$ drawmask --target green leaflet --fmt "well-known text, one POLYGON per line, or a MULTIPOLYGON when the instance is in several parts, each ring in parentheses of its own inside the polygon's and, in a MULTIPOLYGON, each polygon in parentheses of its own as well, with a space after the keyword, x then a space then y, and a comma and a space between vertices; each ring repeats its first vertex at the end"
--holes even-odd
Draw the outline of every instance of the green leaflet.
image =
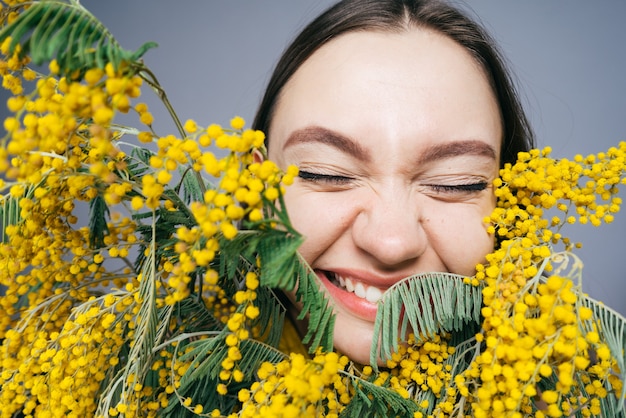
POLYGON ((261 278, 268 286, 277 287, 286 291, 292 291, 297 283, 296 294, 296 300, 304 305, 298 319, 303 319, 308 315, 308 327, 307 332, 303 339, 303 344, 310 344, 310 351, 314 352, 317 347, 321 347, 326 351, 333 350, 332 337, 334 326, 334 316, 328 300, 319 287, 316 276, 308 265, 296 251, 304 239, 300 236, 291 236, 284 233, 279 233, 283 236, 276 235, 259 243, 259 254, 261 258, 261 278))
POLYGON ((20 212, 19 202, 20 198, 13 198, 10 194, 2 197, 0 204, 0 243, 5 243, 9 240, 5 233, 6 228, 11 225, 15 225, 19 223, 21 219, 20 212))
POLYGON ((10 193, 5 195, 0 196, 0 243, 4 243, 8 242, 8 237, 5 232, 7 227, 13 225, 18 225, 23 219, 21 215, 20 201, 24 198, 31 199, 33 198, 34 192, 40 186, 45 183, 47 173, 44 174, 38 184, 25 185, 25 189, 22 196, 17 197, 13 197, 10 193))
POLYGON ((350 402, 340 414, 340 418, 385 417, 411 417, 416 412, 420 410, 417 404, 413 400, 404 398, 394 391, 375 385, 372 383, 354 377, 350 380, 355 392, 355 394, 350 402))
MULTIPOLYGON (((574 283, 578 283, 576 289, 578 297, 578 311, 582 305, 592 310, 592 318, 586 321, 579 320, 579 325, 584 333, 596 330, 601 341, 606 343, 619 369, 619 380, 626 383, 626 318, 601 302, 590 297, 582 291, 582 279, 583 263, 576 255, 570 252, 563 252, 551 255, 551 261, 557 266, 553 274, 570 278, 574 283)), ((623 399, 626 393, 626 385, 623 385, 621 393, 615 393, 608 381, 604 383, 609 394, 606 398, 601 399, 602 411, 610 417, 626 417, 626 410, 623 399)), ((584 390, 585 385, 580 383, 579 387, 584 390)))
POLYGON ((257 305, 263 307, 260 311, 259 317, 253 323, 259 327, 259 335, 263 336, 260 340, 273 347, 278 346, 283 333, 285 314, 285 309, 280 302, 278 297, 273 290, 261 286, 257 290, 257 305))
POLYGON ((153 232, 151 242, 151 250, 148 254, 142 266, 141 273, 141 278, 139 287, 140 307, 138 315, 141 320, 137 322, 132 346, 128 357, 128 361, 124 372, 123 381, 127 383, 129 375, 134 375, 140 382, 150 369, 154 346, 161 340, 169 325, 169 319, 159 321, 158 313, 158 309, 156 305, 157 264, 156 255, 156 231, 156 218, 153 222, 153 232))
POLYGON ((207 330, 216 331, 223 329, 223 323, 216 318, 211 311, 209 311, 203 301, 196 298, 186 298, 176 304, 174 311, 176 319, 185 327, 180 327, 187 333, 193 333, 207 331, 207 330))
MULTIPOLYGON (((149 361, 160 356, 162 349, 171 351, 175 349, 173 342, 179 343, 191 341, 190 336, 213 334, 220 334, 223 324, 208 311, 203 303, 193 298, 187 298, 174 305, 166 305, 158 310, 158 327, 156 331, 156 337, 151 352, 143 352, 141 361, 149 361), (184 330, 184 334, 169 329, 171 319, 175 319, 182 325, 176 330, 184 330), (168 337, 169 341, 162 341, 168 337)), ((122 378, 126 369, 126 363, 121 363, 116 367, 112 367, 109 371, 107 379, 101 385, 103 395, 100 398, 97 416, 105 415, 105 411, 119 402, 123 391, 123 382, 122 378)), ((145 377, 144 384, 151 387, 156 387, 160 384, 158 371, 148 370, 145 377)), ((127 342, 117 355, 124 358, 128 358, 131 345, 127 342)), ((86 302, 81 309, 86 310, 90 306, 86 302)), ((127 312, 121 312, 121 316, 127 312)))
POLYGON ((99 194, 90 201, 89 226, 89 240, 90 248, 95 249, 99 249, 105 246, 104 242, 104 238, 108 231, 106 218, 109 214, 109 209, 102 194, 99 194))
POLYGON ((188 371, 181 379, 180 386, 177 390, 178 394, 171 396, 167 407, 161 411, 162 416, 174 417, 187 416, 189 411, 180 404, 178 396, 191 397, 197 403, 203 404, 207 410, 217 408, 223 410, 232 410, 237 402, 237 393, 239 389, 250 386, 251 382, 255 380, 256 371, 262 362, 277 363, 285 359, 287 355, 268 345, 255 340, 243 340, 239 348, 243 359, 238 364, 238 368, 246 375, 240 385, 232 385, 231 392, 227 396, 219 395, 215 389, 220 381, 219 374, 222 369, 222 361, 227 357, 228 347, 224 340, 226 333, 221 333, 217 336, 191 342, 182 345, 184 353, 176 359, 180 361, 191 361, 188 371))
MULTIPOLYGON (((242 231, 232 240, 224 240, 220 241, 219 269, 220 277, 232 277, 246 264, 255 265, 257 253, 261 263, 260 273, 261 285, 268 288, 292 291, 298 283, 296 291, 296 299, 304 305, 299 318, 309 317, 309 327, 303 340, 304 344, 310 344, 312 353, 318 346, 327 351, 332 350, 332 337, 334 325, 334 315, 328 300, 320 289, 315 275, 308 265, 297 252, 302 240, 301 236, 283 231, 269 228, 265 230, 242 231), (244 261, 244 265, 239 264, 244 261)), ((268 307, 261 306, 261 312, 268 307)))
POLYGON ((180 186, 183 190, 182 194, 184 202, 188 204, 193 201, 203 201, 204 197, 204 191, 206 191, 206 186, 202 183, 202 179, 195 175, 193 175, 193 172, 188 169, 182 173, 182 178, 180 186))
POLYGON ((29 55, 37 66, 56 58, 63 76, 81 77, 90 68, 104 68, 107 63, 112 63, 117 70, 122 62, 134 62, 140 59, 147 50, 156 46, 154 42, 145 43, 136 51, 123 50, 104 25, 76 1, 45 0, 33 3, 29 9, 21 11, 17 19, 0 31, 0 44, 10 35, 12 39, 9 50, 12 55, 17 45, 21 45, 21 56, 29 55))
POLYGON ((324 351, 329 351, 333 349, 333 338, 335 318, 330 302, 319 288, 316 275, 304 261, 299 256, 301 268, 298 275, 299 279, 296 294, 297 301, 303 301, 303 308, 298 318, 303 319, 307 314, 309 317, 307 333, 303 339, 303 344, 310 344, 310 352, 314 351, 316 347, 322 347, 324 351))
POLYGON ((370 362, 375 368, 378 357, 386 361, 398 348, 398 341, 406 339, 410 327, 415 336, 432 337, 436 334, 443 332, 460 331, 467 323, 479 322, 482 300, 481 287, 469 285, 463 283, 464 276, 447 273, 426 273, 416 275, 405 279, 397 283, 386 291, 379 303, 379 307, 374 327, 374 335, 379 336, 377 344, 373 344, 370 355, 370 362))
MULTIPOLYGON (((626 383, 626 321, 619 313, 600 302, 583 295, 581 299, 582 304, 592 310, 593 314, 593 321, 597 326, 597 331, 600 336, 600 340, 606 342, 616 362, 620 372, 619 380, 626 383)), ((618 417, 617 413, 625 414, 624 402, 619 402, 619 399, 624 399, 626 392, 626 385, 623 385, 622 391, 614 397, 610 396, 602 400, 603 406, 603 411, 612 411, 614 416, 618 417)), ((592 330, 592 321, 586 321, 582 323, 584 329, 588 332, 592 330)), ((606 382, 607 388, 610 394, 613 389, 606 382)))
POLYGON ((128 174, 126 175, 130 178, 135 178, 140 179, 142 176, 150 171, 150 157, 155 154, 148 149, 140 148, 136 147, 131 150, 130 156, 126 158, 127 165, 125 170, 128 174))

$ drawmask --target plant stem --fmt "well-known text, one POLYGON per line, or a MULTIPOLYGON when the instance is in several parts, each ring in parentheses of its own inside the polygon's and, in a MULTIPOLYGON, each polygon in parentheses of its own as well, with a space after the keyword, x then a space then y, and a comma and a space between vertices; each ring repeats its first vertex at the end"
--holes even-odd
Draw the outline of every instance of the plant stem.
POLYGON ((155 92, 166 108, 172 119, 181 137, 185 137, 186 135, 182 124, 172 105, 165 91, 161 86, 153 72, 147 67, 141 63, 137 66, 137 73, 155 92))
MULTIPOLYGON (((153 90, 155 92, 166 108, 174 123, 182 139, 187 136, 182 123, 169 100, 165 91, 161 86, 153 72, 142 63, 137 63, 137 73, 153 90)), ((194 170, 197 180, 203 195, 206 191, 206 187, 200 173, 194 170)))

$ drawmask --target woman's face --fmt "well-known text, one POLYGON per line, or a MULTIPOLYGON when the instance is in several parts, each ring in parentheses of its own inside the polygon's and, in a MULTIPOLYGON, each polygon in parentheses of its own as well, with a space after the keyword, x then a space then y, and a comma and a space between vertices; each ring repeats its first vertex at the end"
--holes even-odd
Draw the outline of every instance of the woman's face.
POLYGON ((412 29, 401 33, 366 31, 345 34, 324 45, 301 66, 284 88, 276 107, 269 134, 269 157, 283 168, 292 164, 300 168, 300 177, 286 190, 285 203, 294 227, 306 237, 300 252, 315 271, 323 287, 332 300, 336 316, 334 342, 337 349, 357 362, 368 363, 378 299, 385 290, 407 276, 424 272, 449 272, 471 276, 476 266, 493 247, 493 238, 487 234, 483 219, 491 213, 495 203, 491 182, 498 173, 502 130, 498 105, 484 73, 469 53, 453 41, 430 30, 412 29))

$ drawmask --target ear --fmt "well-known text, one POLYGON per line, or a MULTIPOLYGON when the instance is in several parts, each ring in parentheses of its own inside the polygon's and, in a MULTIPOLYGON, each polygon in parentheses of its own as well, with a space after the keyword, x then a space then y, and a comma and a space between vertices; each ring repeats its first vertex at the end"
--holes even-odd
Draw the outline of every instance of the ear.
POLYGON ((255 163, 260 163, 264 161, 265 159, 262 153, 259 149, 255 149, 253 152, 253 158, 255 163))

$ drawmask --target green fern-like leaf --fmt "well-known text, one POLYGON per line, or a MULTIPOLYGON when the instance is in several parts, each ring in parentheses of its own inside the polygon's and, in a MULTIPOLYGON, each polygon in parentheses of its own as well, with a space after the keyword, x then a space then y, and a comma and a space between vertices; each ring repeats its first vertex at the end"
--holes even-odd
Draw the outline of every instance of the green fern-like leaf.
POLYGON ((331 350, 333 346, 333 337, 335 318, 330 302, 320 288, 315 274, 302 258, 299 259, 298 282, 298 287, 296 293, 296 300, 303 302, 303 308, 299 315, 299 319, 304 319, 308 314, 308 327, 307 332, 303 339, 303 344, 310 344, 310 352, 314 351, 316 347, 321 347, 326 351, 331 350))
POLYGON ((8 241, 8 237, 6 234, 6 228, 9 226, 18 224, 21 220, 19 203, 19 199, 15 198, 9 195, 3 197, 0 203, 0 243, 5 243, 8 241))
POLYGON ((140 178, 151 169, 150 164, 150 157, 155 154, 146 148, 132 148, 130 155, 126 160, 127 165, 126 170, 130 178, 140 178))
POLYGON ((404 398, 394 391, 354 377, 351 381, 353 388, 354 394, 350 402, 342 412, 339 417, 344 418, 379 417, 412 417, 419 409, 418 404, 412 400, 404 398))
POLYGON ((10 35, 12 39, 8 52, 13 53, 18 44, 21 45, 21 56, 29 55, 35 64, 40 65, 53 59, 57 59, 62 75, 66 76, 79 77, 89 68, 104 68, 107 63, 112 63, 117 70, 122 62, 135 62, 141 58, 148 49, 156 46, 154 42, 145 43, 136 51, 123 50, 104 25, 76 1, 44 0, 33 4, 30 8, 23 10, 15 20, 0 31, 0 44, 10 35))
POLYGON ((447 273, 426 273, 413 276, 398 282, 387 291, 379 303, 379 307, 375 323, 374 335, 379 337, 378 344, 373 344, 370 355, 370 361, 372 365, 376 364, 378 358, 387 359, 398 349, 398 343, 400 339, 405 339, 410 328, 416 337, 433 337, 438 333, 459 331, 468 324, 478 322, 480 318, 480 312, 482 300, 481 288, 463 283, 464 276, 447 273))
POLYGON ((122 399, 128 396, 128 393, 134 391, 129 385, 131 375, 136 382, 144 382, 150 372, 152 361, 155 355, 155 348, 164 338, 169 328, 171 317, 173 313, 173 307, 167 307, 159 312, 156 301, 156 286, 157 278, 155 246, 155 230, 153 222, 153 231, 149 253, 145 258, 141 270, 141 278, 138 291, 140 301, 135 330, 126 359, 124 366, 109 383, 106 389, 102 394, 98 409, 108 411, 114 399, 122 399))
POLYGON ((304 260, 296 251, 302 241, 302 236, 286 236, 282 238, 275 236, 270 239, 264 239, 259 246, 259 252, 261 259, 261 278, 267 286, 276 287, 290 292, 296 288, 296 301, 302 303, 303 307, 299 315, 299 319, 303 319, 308 316, 308 327, 307 332, 303 339, 303 344, 309 344, 312 352, 318 347, 328 350, 332 350, 332 339, 334 324, 334 316, 328 300, 320 289, 315 274, 304 260))
MULTIPOLYGON (((574 288, 578 295, 578 311, 582 305, 592 310, 592 318, 586 321, 578 320, 584 333, 592 331, 597 331, 601 341, 607 345, 619 371, 619 381, 626 382, 626 318, 611 308, 583 293, 582 288, 583 262, 574 254, 566 251, 560 253, 556 253, 551 256, 550 260, 554 268, 553 274, 568 278, 578 285, 574 288)), ((609 382, 605 382, 609 396, 601 399, 602 409, 607 416, 616 417, 626 416, 626 410, 623 400, 626 393, 626 385, 622 385, 621 393, 614 393, 615 389, 610 386, 609 382)))
MULTIPOLYGON (((228 347, 224 340, 226 333, 222 332, 213 337, 211 333, 205 333, 210 337, 205 339, 192 341, 187 344, 181 343, 185 350, 178 349, 179 353, 185 351, 182 355, 178 356, 176 361, 190 362, 187 371, 182 377, 176 394, 171 397, 167 408, 162 411, 162 416, 184 416, 186 412, 178 400, 178 396, 191 397, 195 402, 203 404, 208 410, 215 409, 228 410, 232 409, 236 402, 236 396, 219 396, 214 389, 220 381, 219 374, 222 369, 222 361, 227 357, 228 347)), ((242 357, 238 365, 245 377, 240 385, 231 385, 235 395, 240 388, 248 387, 255 378, 255 374, 262 362, 278 363, 288 356, 273 347, 256 340, 243 340, 239 347, 242 357)))
POLYGON ((187 170, 182 173, 182 184, 183 194, 182 192, 183 200, 188 204, 194 201, 203 201, 204 197, 204 193, 203 192, 206 188, 202 181, 201 177, 194 175, 195 171, 187 170))
MULTIPOLYGON (((444 367, 449 367, 452 377, 465 372, 472 362, 480 355, 482 346, 473 335, 472 336, 455 345, 455 351, 444 361, 444 367)), ((442 414, 440 402, 446 399, 444 392, 449 388, 443 387, 441 394, 435 394, 432 390, 422 391, 419 387, 415 387, 411 396, 419 405, 424 400, 428 401, 426 411, 427 415, 439 416, 442 414)), ((453 417, 465 417, 466 408, 469 401, 467 398, 459 395, 454 406, 454 411, 448 416, 453 417)), ((458 339, 464 333, 453 333, 451 341, 458 339)), ((451 387, 456 387, 456 382, 452 378, 450 383, 451 387)))
MULTIPOLYGON (((217 319, 211 311, 209 311, 203 301, 196 298, 189 297, 182 300, 175 305, 175 315, 181 326, 179 329, 187 333, 193 333, 207 331, 217 331, 223 329, 223 323, 217 319)), ((173 334, 176 335, 181 332, 177 332, 173 334)))
POLYGON ((286 309, 280 302, 278 295, 271 289, 262 287, 257 289, 257 294, 256 305, 260 307, 260 315, 255 321, 253 325, 259 327, 259 334, 264 342, 269 345, 274 347, 278 346, 283 333, 286 309))
POLYGON ((332 349, 332 337, 334 325, 334 317, 331 305, 325 295, 320 289, 315 274, 297 251, 302 242, 303 238, 297 234, 269 228, 265 230, 243 231, 233 240, 224 240, 220 243, 219 266, 220 277, 232 278, 242 266, 243 259, 247 265, 255 265, 257 254, 261 262, 260 278, 262 286, 289 292, 295 290, 296 300, 302 303, 303 307, 300 314, 300 319, 307 317, 309 326, 303 340, 303 344, 309 344, 312 353, 318 346, 328 351, 332 349))
MULTIPOLYGON (((134 353, 136 353, 137 358, 145 357, 150 352, 159 339, 157 335, 162 334, 164 329, 157 330, 157 326, 166 327, 169 325, 167 321, 158 322, 158 311, 156 305, 156 264, 154 251, 151 251, 146 260, 141 273, 142 276, 139 289, 139 293, 141 301, 141 305, 138 316, 140 320, 135 332, 135 343, 133 347, 134 351, 130 353, 132 358, 134 353)), ((146 364, 142 364, 139 368, 141 373, 146 364)))
POLYGON ((89 244, 92 249, 98 249, 104 247, 104 237, 108 230, 106 218, 110 212, 102 195, 98 195, 90 201, 89 230, 89 244))
MULTIPOLYGON (((626 318, 602 303, 584 295, 581 301, 583 305, 591 309, 593 313, 593 320, 584 322, 583 325, 587 332, 592 331, 592 323, 596 323, 596 330, 600 336, 600 340, 605 342, 609 348, 613 357, 617 364, 619 371, 619 380, 626 383, 626 318)), ((611 410, 614 414, 608 416, 616 416, 617 412, 624 413, 624 403, 617 400, 623 399, 626 394, 626 385, 623 385, 621 393, 610 396, 601 401, 608 405, 603 405, 603 411, 607 411, 611 410)), ((612 388, 608 387, 609 392, 612 393, 612 388)))

